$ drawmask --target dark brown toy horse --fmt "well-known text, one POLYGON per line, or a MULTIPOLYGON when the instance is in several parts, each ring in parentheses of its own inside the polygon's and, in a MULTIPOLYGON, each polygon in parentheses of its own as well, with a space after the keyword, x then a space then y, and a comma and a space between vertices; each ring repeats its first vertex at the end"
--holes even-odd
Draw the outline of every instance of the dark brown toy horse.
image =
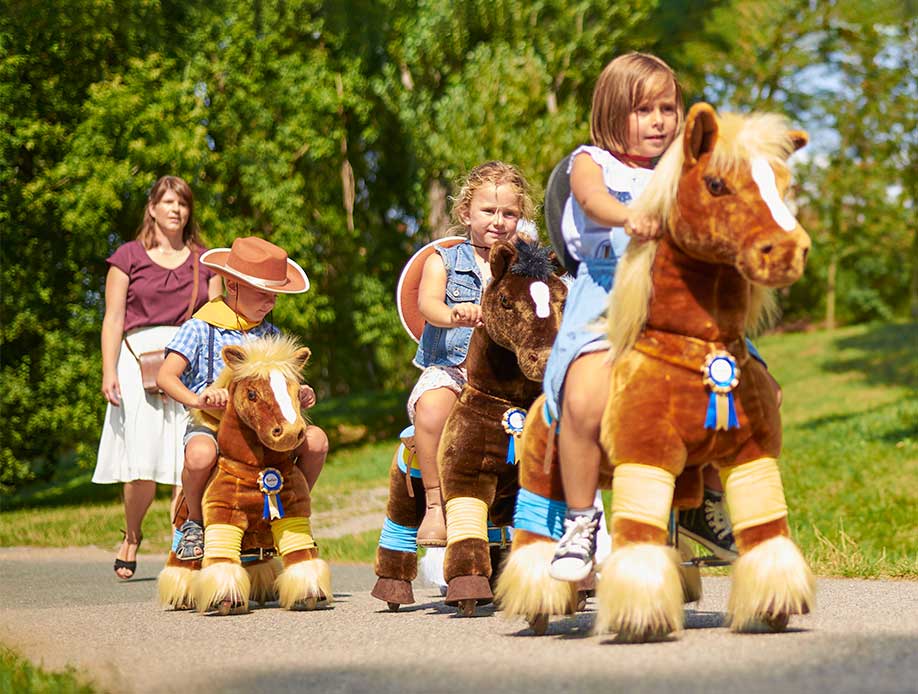
MULTIPOLYGON (((483 327, 474 329, 466 361, 468 381, 445 424, 438 453, 441 484, 447 512, 447 545, 443 572, 448 583, 447 604, 458 605, 462 614, 473 614, 476 604, 489 602, 493 598, 489 581, 500 555, 488 535, 511 524, 518 485, 515 450, 527 408, 541 390, 541 382, 550 349, 559 326, 562 306, 567 294, 566 285, 556 277, 550 249, 518 240, 515 245, 501 242, 490 249, 491 279, 481 299, 483 327)), ((376 557, 377 582, 371 594, 395 608, 414 601, 410 583, 418 574, 414 538, 424 511, 424 495, 419 476, 412 476, 411 439, 402 442, 390 469, 390 491, 386 523, 376 557)))
POLYGON ((177 608, 195 606, 201 612, 216 608, 222 614, 247 611, 249 599, 263 603, 275 599, 287 609, 314 609, 318 603, 332 600, 329 568, 320 558, 311 534, 309 490, 305 478, 295 463, 293 452, 306 436, 306 425, 299 408, 297 395, 301 371, 310 355, 309 349, 299 347, 293 339, 278 337, 266 337, 223 348, 222 355, 226 366, 214 384, 229 389, 229 402, 219 421, 217 436, 220 453, 216 467, 203 496, 205 550, 199 571, 170 555, 159 579, 160 602, 177 608), (243 566, 241 555, 255 555, 260 558, 243 566))
MULTIPOLYGON (((743 335, 766 315, 772 303, 768 289, 790 285, 801 276, 811 241, 782 201, 790 180, 785 160, 807 141, 805 133, 789 130, 781 117, 767 114, 717 116, 709 104, 696 104, 688 113, 684 133, 669 149, 635 208, 658 217, 666 233, 660 243, 632 244, 618 270, 609 310, 609 336, 613 349, 612 385, 602 424, 602 443, 608 457, 600 482, 613 488, 611 531, 614 550, 600 569, 598 631, 617 632, 622 640, 653 640, 682 628, 684 592, 675 551, 666 545, 670 508, 692 508, 700 503, 702 466, 712 463, 720 470, 740 557, 733 568, 733 588, 728 608, 731 627, 739 632, 759 628, 784 629, 790 615, 807 612, 813 603, 814 581, 806 562, 789 537, 786 508, 777 462, 781 446, 781 426, 776 395, 763 365, 749 356, 743 335)), ((504 610, 537 622, 540 616, 571 611, 571 590, 547 577, 548 551, 532 546, 549 544, 550 539, 519 531, 498 591, 504 610)), ((526 426, 521 483, 548 500, 563 500, 556 468, 543 469, 548 427, 533 416, 526 426)))

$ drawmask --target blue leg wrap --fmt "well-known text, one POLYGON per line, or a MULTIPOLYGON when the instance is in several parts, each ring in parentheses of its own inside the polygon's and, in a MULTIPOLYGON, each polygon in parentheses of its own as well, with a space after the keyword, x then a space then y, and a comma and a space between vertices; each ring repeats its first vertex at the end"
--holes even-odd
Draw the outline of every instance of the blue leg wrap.
POLYGON ((518 493, 513 525, 515 529, 528 531, 539 535, 557 540, 563 535, 563 523, 568 506, 565 502, 548 499, 525 489, 521 488, 518 493))
POLYGON ((417 548, 416 538, 418 530, 418 527, 412 527, 402 526, 386 518, 381 533, 379 543, 380 547, 394 551, 400 552, 417 553, 417 548))

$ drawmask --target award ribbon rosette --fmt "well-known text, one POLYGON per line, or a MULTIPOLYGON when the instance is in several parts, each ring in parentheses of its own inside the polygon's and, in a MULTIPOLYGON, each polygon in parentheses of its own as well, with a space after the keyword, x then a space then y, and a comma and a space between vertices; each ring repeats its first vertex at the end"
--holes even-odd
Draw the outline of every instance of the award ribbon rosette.
POLYGON ((283 487, 283 478, 281 472, 275 468, 269 468, 264 469, 258 476, 258 485, 260 490, 264 495, 264 505, 263 518, 268 520, 284 518, 284 509, 279 494, 283 487))
POLYGON ((518 448, 516 444, 523 430, 527 412, 520 408, 511 408, 504 412, 501 422, 504 431, 508 434, 509 438, 508 450, 506 460, 507 464, 517 464, 518 460, 517 453, 518 448))
POLYGON ((702 368, 704 383, 710 390, 704 429, 727 430, 739 427, 732 391, 738 384, 740 371, 735 358, 728 352, 721 350, 716 350, 709 353, 702 368))

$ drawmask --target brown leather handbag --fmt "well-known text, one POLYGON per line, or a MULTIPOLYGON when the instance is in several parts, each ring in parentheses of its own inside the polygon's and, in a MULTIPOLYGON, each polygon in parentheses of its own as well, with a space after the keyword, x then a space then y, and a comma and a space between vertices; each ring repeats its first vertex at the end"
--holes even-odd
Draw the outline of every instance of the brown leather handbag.
MULTIPOLYGON (((145 352, 137 355, 131 347, 125 335, 123 339, 128 350, 138 363, 141 374, 142 386, 147 393, 154 394, 164 394, 156 382, 159 370, 165 359, 165 350, 160 350, 145 352)), ((193 288, 188 308, 181 322, 187 321, 192 315, 195 301, 197 297, 199 284, 199 254, 196 250, 194 257, 194 275, 193 288)))

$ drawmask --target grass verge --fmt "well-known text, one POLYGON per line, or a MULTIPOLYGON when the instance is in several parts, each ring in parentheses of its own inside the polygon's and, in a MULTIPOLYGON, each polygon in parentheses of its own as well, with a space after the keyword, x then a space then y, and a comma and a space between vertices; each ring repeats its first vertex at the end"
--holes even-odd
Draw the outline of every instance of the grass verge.
POLYGON ((61 672, 50 672, 34 665, 4 645, 0 644, 0 692, 10 692, 40 694, 93 694, 98 691, 75 670, 71 668, 61 672))

